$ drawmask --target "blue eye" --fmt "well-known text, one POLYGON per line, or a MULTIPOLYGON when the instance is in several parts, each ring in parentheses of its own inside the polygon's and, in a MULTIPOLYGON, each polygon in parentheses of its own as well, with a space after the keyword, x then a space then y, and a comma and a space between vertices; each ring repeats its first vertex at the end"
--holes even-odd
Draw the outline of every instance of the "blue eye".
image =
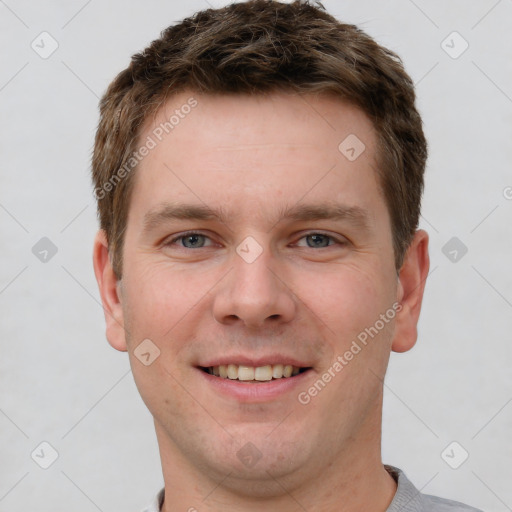
POLYGON ((210 239, 205 235, 199 233, 193 232, 189 232, 173 239, 164 245, 172 245, 181 240, 181 246, 188 249, 192 249, 206 247, 205 242, 210 239))
POLYGON ((190 243, 190 248, 202 247, 204 244, 205 239, 204 235, 196 234, 191 234, 193 235, 188 235, 184 237, 182 237, 182 245, 187 248, 187 243, 190 243))
POLYGON ((307 235, 304 237, 307 241, 309 247, 325 247, 329 245, 329 241, 333 239, 327 235, 322 234, 316 233, 318 234, 313 234, 307 235), (313 244, 309 244, 309 240, 311 240, 313 244))
MULTIPOLYGON (((180 247, 187 249, 198 249, 208 247, 212 245, 211 239, 206 235, 196 232, 187 232, 166 242, 164 245, 169 246, 177 245, 180 247)), ((299 241, 306 240, 306 245, 298 243, 296 245, 301 247, 314 248, 325 248, 334 245, 338 245, 342 246, 346 243, 341 239, 334 238, 333 236, 322 233, 312 232, 301 237, 299 241)))
POLYGON ((329 235, 321 233, 312 232, 303 236, 300 240, 306 240, 307 247, 312 248, 324 248, 335 244, 342 245, 345 243, 341 240, 336 239, 329 235))

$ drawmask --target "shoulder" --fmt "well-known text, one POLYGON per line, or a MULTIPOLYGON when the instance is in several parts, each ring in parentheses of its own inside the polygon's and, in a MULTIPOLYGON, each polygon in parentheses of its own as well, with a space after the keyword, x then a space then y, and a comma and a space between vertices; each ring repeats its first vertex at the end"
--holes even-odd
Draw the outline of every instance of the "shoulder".
POLYGON ((384 466, 397 483, 397 491, 391 503, 386 512, 483 512, 483 511, 456 501, 435 496, 421 493, 406 476, 404 472, 398 468, 388 465, 384 466))
POLYGON ((153 499, 149 505, 140 512, 160 512, 164 499, 164 494, 165 488, 162 488, 153 499))
POLYGON ((430 510, 438 512, 483 512, 483 511, 459 502, 446 499, 431 495, 423 494, 423 502, 426 510, 430 510))

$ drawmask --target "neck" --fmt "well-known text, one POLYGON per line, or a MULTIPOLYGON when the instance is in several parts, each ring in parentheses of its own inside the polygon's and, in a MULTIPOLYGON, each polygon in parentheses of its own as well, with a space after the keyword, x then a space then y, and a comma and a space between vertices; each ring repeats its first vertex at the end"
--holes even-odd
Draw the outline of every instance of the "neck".
POLYGON ((329 458, 324 460, 321 468, 302 467, 286 476, 278 479, 272 477, 270 468, 267 479, 250 482, 246 480, 242 481, 234 473, 220 474, 192 464, 189 457, 182 453, 162 426, 155 422, 165 484, 165 500, 161 512, 170 512, 178 510, 209 512, 232 511, 254 512, 266 509, 290 512, 300 509, 315 512, 356 512, 361 510, 386 511, 396 492, 397 484, 383 466, 380 453, 381 425, 381 402, 378 413, 359 428, 355 439, 350 438, 350 444, 338 450, 328 449, 329 458))

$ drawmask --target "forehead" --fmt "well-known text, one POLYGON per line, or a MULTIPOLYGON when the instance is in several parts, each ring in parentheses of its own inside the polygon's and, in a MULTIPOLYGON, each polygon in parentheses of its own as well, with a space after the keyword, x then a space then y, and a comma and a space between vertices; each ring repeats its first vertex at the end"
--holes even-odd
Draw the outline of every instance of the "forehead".
POLYGON ((151 148, 136 170, 133 200, 137 209, 144 202, 146 210, 170 199, 193 199, 198 203, 221 205, 229 215, 230 205, 243 215, 242 206, 264 206, 278 210, 283 208, 278 199, 287 197, 292 204, 307 195, 309 202, 316 200, 341 201, 350 207, 353 203, 375 203, 380 197, 376 171, 376 133, 370 120, 360 109, 331 96, 277 92, 266 95, 215 95, 184 92, 172 97, 147 120, 140 135, 140 145, 150 142, 151 148))
MULTIPOLYGON (((202 130, 216 128, 208 133, 208 137, 195 142, 200 143, 199 149, 204 148, 209 142, 222 143, 224 150, 232 142, 240 143, 245 140, 253 149, 257 149, 258 144, 268 144, 274 142, 281 144, 288 142, 290 146, 301 145, 308 140, 314 145, 337 146, 347 135, 352 134, 364 139, 367 146, 373 146, 375 136, 373 124, 361 109, 331 94, 299 94, 295 92, 277 91, 265 94, 203 94, 191 91, 186 91, 172 96, 145 120, 140 137, 151 135, 159 142, 165 137, 167 143, 182 141, 190 134, 186 127, 202 130), (286 125, 285 133, 279 130, 286 125), (330 132, 331 137, 326 137, 326 132, 330 132)), ((235 149, 243 150, 248 148, 240 146, 235 149)))

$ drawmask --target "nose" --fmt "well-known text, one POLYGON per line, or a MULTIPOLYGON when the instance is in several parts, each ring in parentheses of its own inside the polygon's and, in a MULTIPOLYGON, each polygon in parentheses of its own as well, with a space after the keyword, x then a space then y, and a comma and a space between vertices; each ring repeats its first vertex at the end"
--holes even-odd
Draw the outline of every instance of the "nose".
POLYGON ((221 282, 213 303, 213 316, 220 323, 227 325, 239 323, 248 328, 256 329, 271 325, 275 326, 292 321, 295 314, 296 304, 293 292, 281 267, 272 256, 266 247, 255 261, 249 262, 245 260, 236 253, 233 259, 233 268, 221 282))

